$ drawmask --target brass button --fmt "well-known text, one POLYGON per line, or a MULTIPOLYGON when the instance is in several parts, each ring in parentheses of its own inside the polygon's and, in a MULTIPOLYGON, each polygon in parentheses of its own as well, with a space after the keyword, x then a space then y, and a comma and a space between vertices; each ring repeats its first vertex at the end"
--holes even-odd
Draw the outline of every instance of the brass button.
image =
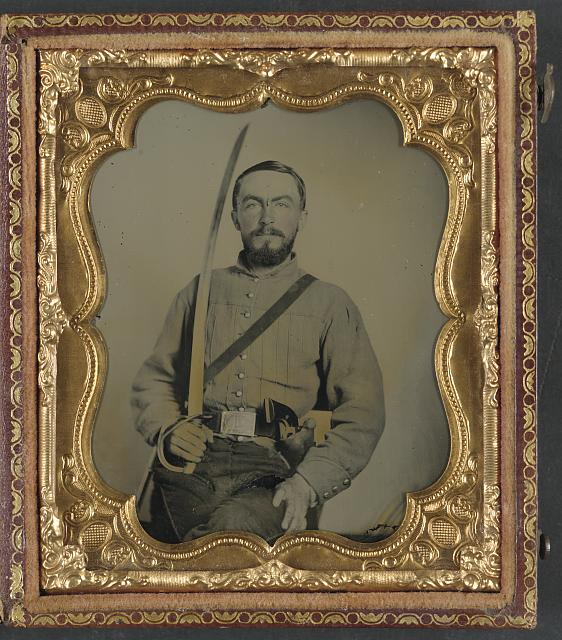
POLYGON ((235 392, 235 394, 237 397, 241 397, 243 395, 242 391, 239 390, 235 392))
POLYGON ((343 480, 343 484, 346 486, 350 485, 350 480, 347 478, 343 480))
POLYGON ((252 292, 249 292, 246 294, 248 298, 254 298, 255 296, 256 295, 252 292))
POLYGON ((325 492, 323 495, 323 497, 327 499, 328 497, 329 499, 331 495, 330 492, 325 492))
POLYGON ((249 318, 251 315, 252 314, 248 311, 247 311, 242 314, 245 318, 249 318))
POLYGON ((335 494, 336 493, 339 491, 339 487, 335 486, 333 488, 332 486, 332 490, 335 494))
POLYGON ((246 410, 247 409, 243 406, 241 406, 238 408, 238 412, 239 411, 241 412, 246 410))
POLYGON ((238 373, 238 377, 239 379, 243 379, 245 378, 245 374, 243 372, 239 372, 241 373, 238 373))
POLYGON ((240 355, 240 357, 242 360, 246 360, 248 356, 246 356, 248 355, 244 353, 240 355))

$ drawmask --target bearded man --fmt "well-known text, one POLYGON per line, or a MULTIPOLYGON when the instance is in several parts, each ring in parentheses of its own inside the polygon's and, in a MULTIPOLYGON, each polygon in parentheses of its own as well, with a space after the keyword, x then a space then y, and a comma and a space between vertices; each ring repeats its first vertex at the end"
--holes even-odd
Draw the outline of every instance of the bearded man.
POLYGON ((323 503, 350 486, 352 479, 366 466, 383 431, 384 403, 380 370, 357 307, 340 287, 313 278, 298 267, 293 244, 307 217, 305 183, 293 169, 276 161, 266 161, 248 168, 234 182, 231 218, 244 246, 234 266, 212 272, 205 338, 205 365, 208 371, 236 343, 253 331, 244 348, 207 380, 204 391, 204 415, 186 417, 194 312, 198 277, 175 296, 155 348, 134 379, 132 400, 137 428, 151 445, 159 444, 162 455, 154 464, 149 533, 165 543, 187 541, 212 532, 243 531, 254 533, 271 542, 284 532, 298 531, 315 525, 306 519, 323 503), (311 430, 306 428, 285 440, 267 412, 273 406, 302 418, 313 408, 331 410, 331 428, 324 440, 313 445, 311 430), (175 473, 165 460, 190 466, 192 473, 175 473), (269 314, 269 324, 262 321, 269 314))

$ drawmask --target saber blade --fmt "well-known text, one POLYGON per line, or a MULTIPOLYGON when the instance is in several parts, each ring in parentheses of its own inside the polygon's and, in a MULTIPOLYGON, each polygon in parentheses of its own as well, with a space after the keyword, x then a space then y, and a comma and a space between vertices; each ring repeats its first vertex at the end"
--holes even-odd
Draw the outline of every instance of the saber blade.
POLYGON ((240 132, 232 149, 219 190, 212 219, 204 257, 202 270, 199 279, 196 302, 192 340, 192 349, 188 396, 188 415, 197 415, 203 413, 204 375, 204 363, 205 335, 212 267, 218 231, 224 207, 225 200, 229 189, 236 163, 249 126, 247 124, 240 132))

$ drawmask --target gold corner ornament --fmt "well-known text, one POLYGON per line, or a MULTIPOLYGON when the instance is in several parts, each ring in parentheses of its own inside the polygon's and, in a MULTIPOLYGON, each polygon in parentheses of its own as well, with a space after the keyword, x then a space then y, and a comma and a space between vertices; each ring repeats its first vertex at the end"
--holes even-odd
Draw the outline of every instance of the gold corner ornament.
POLYGON ((65 592, 74 588, 102 590, 111 589, 118 589, 128 587, 138 588, 148 584, 147 578, 142 576, 136 577, 125 575, 119 575, 106 570, 92 570, 87 568, 87 556, 83 548, 79 545, 66 544, 64 540, 64 522, 60 517, 56 506, 49 495, 45 492, 42 496, 40 511, 40 525, 42 560, 43 588, 49 591, 60 591, 65 592))
POLYGON ((21 602, 19 600, 11 609, 10 613, 9 618, 10 623, 17 627, 22 627, 26 626, 27 618, 25 610, 21 602))
POLYGON ((530 10, 521 10, 517 12, 517 16, 516 23, 518 27, 528 28, 536 26, 536 18, 534 12, 530 10))
POLYGON ((499 543, 500 545, 497 411, 498 369, 497 340, 498 313, 495 197, 496 79, 494 50, 456 47, 359 50, 207 51, 192 53, 169 51, 58 50, 41 52, 39 133, 40 177, 39 323, 40 333, 39 385, 43 396, 40 418, 42 587, 48 591, 103 589, 121 591, 176 583, 179 570, 183 589, 312 589, 315 583, 325 590, 422 589, 499 590, 499 543), (435 268, 435 295, 448 319, 439 336, 435 357, 437 378, 449 418, 453 454, 446 475, 431 488, 408 495, 406 515, 400 529, 388 540, 361 547, 324 531, 286 537, 270 548, 250 535, 231 536, 170 550, 157 545, 140 529, 131 497, 107 493, 97 479, 87 444, 93 427, 92 410, 106 374, 103 340, 90 323, 105 294, 102 257, 92 240, 92 224, 84 194, 99 163, 112 150, 130 148, 135 122, 151 103, 173 97, 227 113, 256 108, 270 100, 283 107, 300 110, 319 110, 355 96, 370 97, 389 105, 402 123, 406 143, 418 143, 438 159, 448 176, 450 187, 449 213, 435 268), (56 358, 60 334, 72 331, 83 345, 88 368, 72 383, 83 390, 67 451, 55 449, 56 358), (458 302, 452 270, 466 215, 477 199, 468 197, 482 183, 481 196, 483 217, 480 304, 473 317, 458 302), (481 424, 472 427, 467 415, 479 412, 460 398, 451 370, 452 348, 459 333, 469 321, 477 328, 485 378, 482 395, 481 424), (73 305, 58 292, 57 226, 63 215, 70 223, 70 240, 79 246, 88 285, 84 298, 73 305), (197 559, 213 553, 221 566, 228 566, 228 554, 241 546, 254 553, 259 566, 219 573, 197 571, 197 559), (212 73, 218 67, 225 76, 230 95, 215 96, 193 90, 188 81, 191 69, 212 73), (315 568, 304 572, 283 562, 283 553, 302 544, 317 545, 315 568), (306 67, 320 64, 323 72, 315 91, 301 91, 306 67), (470 428, 484 431, 484 456, 471 449, 470 428), (229 70, 245 70, 252 76, 241 88, 229 70), (338 565, 328 572, 322 558, 327 555, 338 565), (283 85, 276 79, 283 69, 283 85))

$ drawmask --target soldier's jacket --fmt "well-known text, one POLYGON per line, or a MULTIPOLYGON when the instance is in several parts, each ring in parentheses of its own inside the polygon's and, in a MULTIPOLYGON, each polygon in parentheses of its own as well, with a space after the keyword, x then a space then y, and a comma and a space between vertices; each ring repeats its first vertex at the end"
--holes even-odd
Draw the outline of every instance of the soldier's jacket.
MULTIPOLYGON (((210 382, 205 389, 205 408, 212 410, 258 409, 266 396, 288 405, 301 417, 314 408, 332 410, 332 427, 324 442, 310 449, 297 469, 315 490, 320 503, 349 486, 351 479, 361 471, 369 460, 382 432, 384 424, 384 407, 381 374, 358 309, 345 292, 337 286, 317 280, 248 348, 210 382)), ((172 424, 185 409, 191 353, 191 327, 197 287, 196 278, 174 298, 153 352, 141 368, 134 381, 132 400, 138 429, 150 444, 154 442, 161 427, 172 424)), ((207 320, 205 359, 207 366, 238 338, 305 272, 298 268, 295 256, 266 275, 260 277, 246 267, 242 253, 236 266, 213 271, 207 320)))

